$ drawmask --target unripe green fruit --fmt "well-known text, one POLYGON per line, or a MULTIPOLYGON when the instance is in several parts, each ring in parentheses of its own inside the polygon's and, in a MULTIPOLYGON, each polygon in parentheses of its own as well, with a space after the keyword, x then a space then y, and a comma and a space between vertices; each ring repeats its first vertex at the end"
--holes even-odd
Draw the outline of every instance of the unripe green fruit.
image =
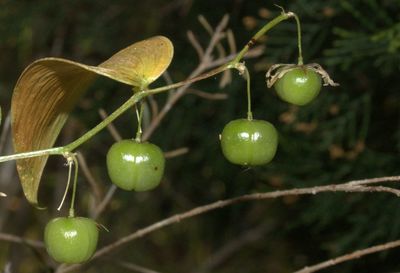
POLYGON ((238 119, 230 122, 225 126, 220 136, 222 151, 227 160, 232 163, 247 166, 253 166, 266 164, 272 160, 276 152, 278 143, 278 135, 274 126, 269 122, 262 120, 258 120, 238 119))
POLYGON ((277 93, 280 98, 285 101, 297 105, 304 105, 312 101, 319 93, 322 85, 321 76, 316 72, 312 69, 303 66, 299 66, 286 72, 281 78, 277 80, 274 86, 277 93))
POLYGON ((46 225, 44 235, 44 241, 48 253, 56 262, 71 264, 84 262, 90 259, 96 249, 98 238, 98 229, 96 224, 92 219, 80 217, 60 217, 52 220, 46 225))
POLYGON ((163 153, 159 147, 150 143, 141 143, 134 140, 122 140, 112 145, 107 154, 107 165, 108 173, 112 182, 119 187, 125 190, 145 191, 150 190, 158 186, 162 178, 164 171, 165 159, 163 153))

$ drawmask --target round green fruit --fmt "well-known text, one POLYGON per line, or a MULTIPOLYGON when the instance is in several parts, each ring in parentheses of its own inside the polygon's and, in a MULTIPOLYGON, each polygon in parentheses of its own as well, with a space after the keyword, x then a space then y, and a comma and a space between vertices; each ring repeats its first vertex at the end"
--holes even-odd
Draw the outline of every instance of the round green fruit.
POLYGON ((262 120, 258 120, 238 119, 230 122, 225 126, 220 136, 222 151, 227 160, 232 163, 247 166, 253 166, 266 164, 272 160, 276 152, 278 143, 278 133, 274 126, 269 122, 262 120))
POLYGON ((92 219, 80 217, 60 217, 52 220, 46 225, 44 235, 44 240, 47 251, 52 258, 57 262, 70 264, 81 263, 90 259, 96 249, 98 238, 98 229, 96 224, 92 219))
POLYGON ((159 147, 150 143, 143 143, 132 140, 122 140, 112 145, 107 154, 107 167, 109 176, 112 182, 119 187, 125 190, 145 191, 150 190, 158 186, 162 178, 164 170, 165 160, 163 153, 159 147))
POLYGON ((300 66, 290 70, 283 75, 280 79, 278 79, 274 85, 278 95, 281 99, 287 102, 297 105, 304 105, 312 101, 319 93, 322 85, 321 76, 316 72, 312 69, 304 66, 300 66))

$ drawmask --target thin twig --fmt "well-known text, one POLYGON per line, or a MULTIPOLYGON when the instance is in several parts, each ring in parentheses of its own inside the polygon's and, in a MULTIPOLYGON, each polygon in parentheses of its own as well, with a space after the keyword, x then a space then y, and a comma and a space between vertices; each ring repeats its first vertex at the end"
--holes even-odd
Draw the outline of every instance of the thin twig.
POLYGON ((259 240, 269 231, 270 231, 274 228, 274 224, 271 223, 271 221, 267 221, 262 223, 254 228, 247 230, 243 233, 236 237, 232 240, 219 249, 212 255, 201 264, 198 268, 193 271, 193 273, 197 273, 212 272, 212 270, 216 268, 230 258, 233 254, 249 244, 259 240))
MULTIPOLYGON (((209 33, 212 35, 210 41, 210 42, 205 52, 204 56, 207 57, 211 57, 211 54, 215 47, 218 47, 218 45, 221 39, 224 35, 223 34, 223 30, 227 27, 229 20, 229 15, 225 14, 213 32, 211 25, 210 28, 209 33)), ((200 16, 199 19, 201 18, 200 16)))
MULTIPOLYGON (((399 197, 398 191, 393 192, 391 188, 383 187, 363 186, 367 184, 373 184, 383 182, 389 182, 400 181, 400 176, 390 176, 392 177, 366 179, 362 180, 356 180, 341 184, 334 184, 304 188, 297 188, 293 189, 262 193, 255 193, 218 201, 192 209, 183 213, 177 214, 157 222, 144 228, 138 230, 133 233, 121 238, 114 242, 98 250, 94 255, 92 259, 96 259, 122 246, 146 235, 170 225, 181 222, 181 221, 213 210, 222 208, 243 202, 258 200, 272 199, 285 196, 313 195, 324 192, 343 192, 347 193, 354 192, 385 192, 393 194, 399 197)), ((72 265, 65 268, 62 272, 69 272, 79 267, 79 265, 72 265)))
POLYGON ((102 191, 100 187, 98 186, 102 184, 96 180, 93 175, 88 166, 85 158, 81 153, 77 153, 77 158, 82 171, 88 182, 93 191, 94 196, 96 201, 96 204, 98 204, 102 198, 102 191))
POLYGON ((148 99, 148 101, 150 105, 151 112, 151 116, 155 116, 158 115, 159 109, 158 104, 153 95, 151 95, 147 97, 148 99))
MULTIPOLYGON (((215 35, 214 31, 208 21, 203 15, 199 15, 198 18, 199 21, 208 33, 212 39, 214 34, 215 35)), ((216 45, 219 55, 220 58, 226 56, 226 52, 224 48, 220 42, 219 41, 216 45)), ((225 21, 226 19, 226 26, 227 24, 229 19, 229 15, 227 14, 223 16, 227 19, 223 18, 222 23, 224 19, 225 21)), ((220 34, 225 36, 225 34, 221 32, 222 33, 220 34)), ((224 29, 226 27, 225 25, 224 29)))
POLYGON ((197 54, 200 61, 203 59, 204 55, 204 51, 197 39, 193 32, 189 30, 187 33, 187 36, 189 41, 195 50, 197 54))
POLYGON ((347 261, 352 260, 358 259, 366 255, 367 255, 379 252, 393 248, 400 247, 400 240, 396 240, 398 241, 394 241, 379 245, 360 250, 358 250, 348 254, 316 264, 312 266, 308 266, 298 271, 293 272, 296 273, 309 273, 316 272, 322 269, 336 265, 347 261))
POLYGON ((26 239, 18 236, 5 233, 0 233, 0 241, 4 241, 21 244, 27 245, 31 247, 38 248, 43 248, 45 247, 43 242, 29 239, 26 239))
MULTIPOLYGON (((188 76, 188 80, 199 75, 203 72, 212 67, 211 64, 212 61, 211 54, 216 45, 221 38, 221 34, 223 30, 226 26, 228 22, 228 16, 224 16, 216 28, 212 37, 204 53, 202 60, 195 70, 188 76)), ((142 140, 147 140, 152 134, 159 125, 167 113, 171 110, 174 105, 185 93, 190 84, 187 84, 177 89, 176 92, 170 93, 171 95, 157 116, 153 117, 151 122, 149 126, 145 131, 142 136, 142 140)))
MULTIPOLYGON (((96 202, 97 206, 91 216, 93 219, 97 219, 105 209, 116 191, 117 187, 115 185, 111 185, 113 186, 110 186, 107 192, 101 202, 96 202)), ((123 139, 122 138, 120 134, 113 124, 111 123, 107 125, 107 128, 111 135, 114 139, 115 141, 119 141, 123 139)), ((99 114, 103 120, 104 119, 108 117, 108 116, 107 112, 102 108, 99 110, 99 114)), ((57 270, 57 272, 63 269, 59 267, 57 270)), ((98 182, 94 182, 95 185, 98 182)), ((85 169, 83 168, 83 169, 85 173, 85 169)), ((78 155, 78 159, 79 161, 79 157, 78 155)), ((88 181, 90 181, 89 178, 88 181)))
POLYGON ((115 264, 122 267, 123 268, 130 270, 134 272, 143 273, 160 273, 160 272, 149 269, 130 262, 122 261, 115 261, 115 264))
POLYGON ((181 148, 180 148, 173 150, 165 152, 164 155, 165 158, 172 158, 180 156, 189 152, 189 149, 187 147, 183 147, 181 148))
MULTIPOLYGON (((118 131, 113 124, 114 123, 109 123, 107 126, 107 128, 110 133, 114 139, 115 141, 119 141, 123 139, 122 138, 118 131)), ((107 112, 102 108, 100 109, 99 110, 99 114, 103 120, 104 119, 108 117, 108 116, 107 112)))
POLYGON ((237 52, 236 42, 234 34, 232 30, 230 29, 228 29, 227 32, 227 37, 228 43, 230 50, 230 54, 236 54, 237 52))
POLYGON ((106 194, 102 200, 97 206, 92 216, 93 219, 97 219, 105 209, 111 200, 116 191, 117 188, 114 184, 110 186, 109 189, 106 194))
POLYGON ((195 89, 188 89, 187 93, 189 94, 193 94, 204 99, 211 100, 224 100, 228 98, 228 94, 224 93, 210 93, 195 89))
MULTIPOLYGON (((265 46, 261 45, 260 46, 256 46, 249 50, 247 54, 244 57, 244 59, 256 58, 263 54, 265 50, 265 46)), ((217 67, 228 62, 232 60, 236 57, 237 54, 231 54, 223 58, 222 58, 212 61, 209 65, 210 68, 215 67, 217 67)))

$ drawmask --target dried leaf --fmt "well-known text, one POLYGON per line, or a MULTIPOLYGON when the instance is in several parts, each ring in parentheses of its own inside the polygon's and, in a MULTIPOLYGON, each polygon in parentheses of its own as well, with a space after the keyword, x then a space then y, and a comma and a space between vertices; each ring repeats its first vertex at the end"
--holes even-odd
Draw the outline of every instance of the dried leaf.
POLYGON ((95 72, 97 73, 129 85, 140 87, 145 87, 158 78, 164 72, 171 62, 173 55, 173 46, 169 39, 162 36, 158 36, 145 40, 144 40, 122 50, 95 68, 95 72))
MULTIPOLYGON (((16 153, 32 151, 51 148, 65 123, 69 113, 98 74, 126 84, 141 88, 145 87, 156 79, 163 73, 170 63, 173 55, 173 46, 167 38, 158 36, 134 44, 120 51, 98 66, 88 66, 80 63, 58 58, 45 58, 34 62, 23 71, 14 89, 11 108, 14 149, 16 153)), ((29 202, 37 205, 37 194, 40 181, 48 156, 37 157, 17 160, 17 168, 24 193, 29 202)))

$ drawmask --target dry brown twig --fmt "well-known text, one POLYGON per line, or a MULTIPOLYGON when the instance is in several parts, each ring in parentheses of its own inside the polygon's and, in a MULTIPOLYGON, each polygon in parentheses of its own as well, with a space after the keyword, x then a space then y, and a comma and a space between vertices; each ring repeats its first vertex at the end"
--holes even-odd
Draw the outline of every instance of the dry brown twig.
POLYGON ((204 51, 202 47, 198 41, 195 35, 192 31, 189 30, 187 33, 187 37, 192 46, 195 50, 198 56, 200 62, 203 59, 204 55, 204 51))
POLYGON ((114 261, 115 264, 123 268, 130 270, 134 272, 143 273, 160 273, 160 272, 152 270, 153 269, 146 268, 142 266, 130 262, 122 261, 114 261))
POLYGON ((271 218, 269 220, 262 223, 257 226, 245 231, 237 236, 232 240, 219 249, 204 261, 202 264, 192 271, 192 273, 201 273, 212 272, 219 266, 223 263, 227 261, 232 255, 244 247, 256 241, 261 239, 266 233, 274 229, 276 225, 271 222, 271 218))
POLYGON ((81 153, 77 153, 77 157, 79 164, 80 167, 93 192, 93 194, 95 198, 95 203, 98 204, 101 200, 103 195, 102 193, 102 189, 98 186, 101 185, 96 179, 93 174, 90 170, 89 166, 88 166, 85 158, 81 153))
MULTIPOLYGON (((286 196, 313 195, 325 192, 333 192, 360 193, 365 192, 369 193, 374 192, 381 192, 390 193, 400 197, 400 191, 396 189, 384 186, 373 186, 377 183, 390 182, 396 182, 400 181, 400 176, 392 176, 388 177, 383 177, 351 181, 341 184, 334 184, 305 188, 300 188, 270 192, 249 194, 229 199, 217 201, 213 203, 197 207, 183 213, 177 214, 157 222, 153 224, 138 230, 133 233, 119 239, 113 243, 105 246, 97 251, 91 259, 95 260, 124 245, 142 237, 172 224, 179 223, 183 220, 217 209, 223 208, 232 205, 243 202, 259 200, 273 199, 286 196)), ((294 273, 308 273, 315 272, 328 267, 347 261, 359 258, 366 255, 382 251, 400 246, 400 241, 387 242, 388 243, 371 247, 363 250, 359 250, 355 252, 332 259, 313 266, 307 267, 294 273)), ((44 247, 42 242, 25 239, 14 235, 0 233, 0 240, 18 243, 25 243, 35 247, 44 247)), ((69 272, 83 266, 81 265, 71 265, 69 266, 63 265, 58 268, 56 272, 69 272)))
POLYGON ((0 233, 0 241, 5 241, 13 243, 23 244, 27 245, 31 247, 38 248, 44 248, 44 243, 40 241, 28 239, 23 238, 18 236, 5 233, 0 233))
MULTIPOLYGON (((214 67, 215 67, 212 57, 212 53, 222 37, 222 32, 226 27, 228 23, 228 16, 224 16, 214 31, 209 43, 199 64, 194 71, 188 76, 188 80, 189 79, 193 78, 214 67)), ((169 94, 172 94, 167 100, 163 107, 159 112, 157 116, 152 118, 150 125, 146 129, 143 134, 143 140, 147 140, 155 130, 166 115, 172 108, 176 103, 186 92, 190 84, 183 86, 179 88, 174 92, 169 94)))
POLYGON ((387 250, 393 248, 399 247, 400 245, 400 240, 396 240, 398 241, 394 241, 384 244, 378 245, 361 250, 358 250, 348 254, 340 256, 336 258, 332 259, 316 264, 312 266, 308 266, 298 271, 294 272, 295 273, 312 273, 347 261, 352 260, 358 259, 366 255, 367 255, 387 250))
MULTIPOLYGON (((111 135, 114 139, 115 141, 119 141, 123 139, 122 138, 118 131, 113 124, 114 123, 110 123, 107 125, 107 129, 111 135)), ((99 111, 99 114, 103 120, 108 117, 108 115, 104 109, 102 107, 99 111)))
MULTIPOLYGON (((393 176, 389 177, 384 177, 351 181, 343 184, 334 184, 304 188, 299 188, 262 193, 256 193, 244 195, 230 199, 222 200, 202 206, 197 207, 183 213, 177 214, 157 222, 153 224, 138 230, 133 233, 121 238, 110 244, 99 249, 94 255, 92 259, 94 260, 107 254, 124 245, 151 233, 155 231, 190 218, 213 210, 222 208, 239 203, 243 202, 259 200, 273 199, 286 196, 313 195, 325 192, 334 192, 357 193, 368 192, 366 193, 377 192, 382 192, 394 194, 396 197, 400 197, 400 191, 396 189, 383 186, 373 186, 373 184, 385 182, 395 182, 400 181, 400 176, 393 176)), ((69 272, 80 267, 80 265, 72 265, 64 268, 59 273, 69 272)), ((389 248, 381 247, 381 251, 389 248)), ((391 243, 387 244, 393 247, 391 243)))
POLYGON ((224 93, 212 93, 206 92, 199 90, 190 88, 190 89, 187 90, 187 94, 192 94, 204 99, 211 100, 224 100, 228 98, 228 94, 224 93))

